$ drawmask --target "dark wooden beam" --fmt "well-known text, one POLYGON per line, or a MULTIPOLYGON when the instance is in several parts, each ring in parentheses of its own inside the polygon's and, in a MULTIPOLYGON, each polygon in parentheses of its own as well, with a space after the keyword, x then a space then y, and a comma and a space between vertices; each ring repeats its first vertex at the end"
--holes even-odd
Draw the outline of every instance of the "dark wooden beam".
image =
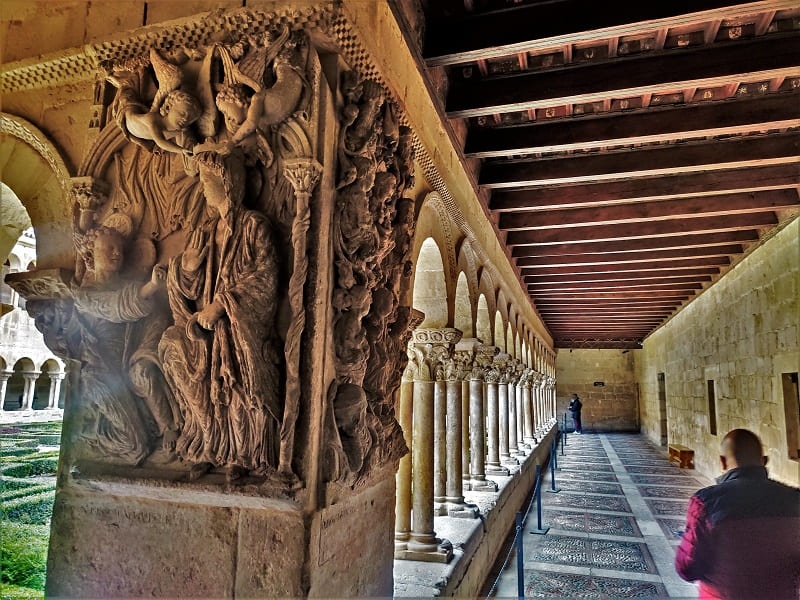
POLYGON ((535 303, 538 310, 591 310, 595 309, 610 310, 626 310, 630 309, 641 310, 659 310, 663 309, 670 310, 675 309, 681 305, 682 299, 661 299, 635 298, 614 300, 602 299, 558 299, 538 298, 535 303))
POLYGON ((656 176, 726 168, 739 168, 758 165, 797 162, 800 155, 800 134, 792 132, 773 136, 759 136, 683 144, 671 144, 659 147, 601 153, 579 154, 558 158, 547 158, 519 161, 495 161, 483 164, 480 175, 480 185, 490 189, 497 189, 616 179, 638 176, 656 176))
MULTIPOLYGON (((659 268, 708 265, 729 265, 729 256, 740 254, 744 251, 743 246, 736 244, 682 249, 649 251, 645 250, 614 254, 604 253, 580 254, 557 256, 520 256, 515 262, 524 272, 527 267, 539 271, 546 269, 574 268, 579 266, 583 269, 596 267, 600 269, 619 266, 623 267, 640 263, 657 264, 659 268)), ((514 247, 514 250, 523 251, 525 247, 514 247)))
POLYGON ((547 292, 559 293, 564 292, 581 291, 640 290, 663 290, 667 291, 680 290, 698 290, 703 288, 702 282, 690 281, 682 281, 674 282, 652 279, 650 280, 606 281, 553 283, 545 284, 528 284, 528 291, 532 293, 547 292))
POLYGON ((793 33, 787 35, 776 34, 740 42, 666 51, 610 60, 596 64, 588 63, 567 68, 483 79, 477 75, 467 80, 452 79, 447 99, 447 113, 450 118, 463 118, 577 103, 690 88, 718 86, 747 80, 754 81, 797 75, 800 61, 800 37, 793 33))
POLYGON ((689 268, 726 266, 730 264, 730 259, 726 256, 705 257, 707 258, 681 259, 658 262, 632 262, 626 263, 620 262, 612 264, 570 264, 558 266, 551 266, 521 267, 522 275, 551 275, 601 273, 616 273, 633 272, 642 270, 657 271, 668 274, 673 271, 689 268))
POLYGON ((629 223, 644 221, 667 220, 685 216, 713 216, 767 212, 779 209, 788 209, 800 207, 800 198, 793 188, 760 192, 751 192, 669 200, 598 206, 575 209, 501 213, 498 228, 506 230, 519 230, 544 228, 573 227, 577 225, 595 225, 629 223))
POLYGON ((573 117, 535 122, 522 125, 499 127, 475 127, 469 131, 464 152, 469 157, 483 158, 606 147, 613 146, 672 141, 695 137, 708 137, 758 131, 776 130, 800 126, 800 115, 797 110, 798 95, 794 93, 781 93, 748 100, 728 100, 671 107, 651 108, 632 113, 613 113, 596 116, 573 117))
POLYGON ((671 271, 663 271, 658 269, 607 273, 577 273, 533 275, 525 274, 523 278, 525 282, 530 284, 539 283, 555 283, 599 281, 634 281, 642 279, 660 279, 679 280, 683 278, 689 278, 693 281, 710 281, 710 279, 696 279, 704 276, 717 275, 720 271, 718 267, 697 267, 671 271))
POLYGON ((686 218, 638 223, 635 227, 627 224, 620 224, 576 227, 568 229, 546 229, 519 231, 510 231, 506 240, 506 245, 529 244, 543 244, 644 238, 675 235, 682 235, 686 233, 708 233, 721 231, 748 230, 757 227, 775 226, 778 222, 777 217, 772 212, 708 217, 686 218))
POLYGON ((659 176, 622 181, 570 184, 553 187, 541 187, 522 190, 501 190, 493 192, 489 208, 499 211, 528 210, 532 207, 539 209, 578 208, 586 204, 628 203, 633 201, 662 200, 694 196, 724 194, 793 187, 798 184, 798 166, 794 164, 785 164, 678 175, 659 176))
POLYGON ((444 66, 557 47, 569 44, 646 33, 659 29, 717 20, 758 12, 793 8, 792 1, 772 2, 737 2, 730 0, 680 0, 676 2, 655 1, 625 5, 625 10, 610 10, 608 6, 587 0, 570 0, 530 4, 506 10, 456 16, 449 14, 443 18, 432 18, 427 22, 424 49, 425 60, 429 66, 444 66))
POLYGON ((626 292, 605 292, 601 290, 597 290, 589 292, 542 292, 530 291, 528 295, 535 297, 535 301, 541 298, 545 298, 551 300, 577 300, 590 299, 595 300, 618 299, 645 298, 660 300, 685 300, 689 298, 690 294, 682 290, 670 291, 659 290, 626 292))
POLYGON ((642 349, 641 338, 633 339, 609 339, 587 338, 560 337, 562 338, 554 338, 553 344, 554 348, 561 349, 620 349, 625 350, 642 349))
POLYGON ((644 250, 658 251, 663 250, 701 248, 720 244, 742 242, 756 242, 759 238, 758 230, 752 230, 718 232, 707 234, 690 234, 679 236, 612 241, 577 243, 567 243, 544 245, 528 245, 522 244, 512 249, 512 256, 516 257, 529 256, 572 256, 576 254, 609 254, 609 256, 626 256, 631 252, 638 252, 644 250))

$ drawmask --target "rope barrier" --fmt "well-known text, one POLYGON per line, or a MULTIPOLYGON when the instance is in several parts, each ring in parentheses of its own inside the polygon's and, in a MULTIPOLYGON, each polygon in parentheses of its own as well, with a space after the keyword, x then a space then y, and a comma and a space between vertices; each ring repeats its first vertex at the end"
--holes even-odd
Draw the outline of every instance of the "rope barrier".
MULTIPOLYGON (((521 576, 523 564, 522 541, 520 534, 533 506, 534 502, 537 502, 538 520, 537 529, 530 533, 547 533, 550 527, 543 529, 541 525, 541 484, 543 473, 541 466, 536 464, 536 478, 531 499, 524 513, 516 512, 515 534, 502 566, 485 599, 490 600, 498 585, 501 577, 507 566, 511 556, 515 548, 519 548, 517 561, 518 575, 518 600, 524 600, 524 587, 521 582, 521 576)), ((555 489, 554 462, 559 438, 561 437, 561 432, 557 428, 556 436, 551 443, 549 464, 553 486, 553 491, 560 491, 555 489)), ((562 455, 563 453, 563 438, 562 440, 562 455)))

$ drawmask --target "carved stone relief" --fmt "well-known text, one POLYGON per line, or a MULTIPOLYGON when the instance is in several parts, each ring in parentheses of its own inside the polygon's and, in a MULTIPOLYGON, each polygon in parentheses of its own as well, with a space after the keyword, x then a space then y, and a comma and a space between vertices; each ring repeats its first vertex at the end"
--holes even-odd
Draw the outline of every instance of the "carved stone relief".
MULTIPOLYGON (((117 88, 108 127, 118 127, 124 136, 111 147, 89 152, 110 157, 94 171, 73 179, 75 271, 19 273, 8 281, 29 300, 28 307, 50 348, 81 363, 78 437, 84 442, 78 457, 102 463, 163 465, 194 479, 212 470, 225 473, 229 481, 245 476, 267 481, 265 489, 287 491, 302 486, 293 468, 294 434, 301 408, 300 355, 307 299, 304 294, 309 264, 307 242, 313 196, 323 168, 315 161, 317 63, 311 63, 308 35, 284 27, 237 38, 223 32, 209 45, 148 51, 120 62, 105 64, 107 80, 117 88)), ((395 181, 408 176, 410 167, 397 165, 392 151, 384 149, 380 159, 395 181)), ((412 320, 410 312, 395 309, 391 323, 404 327, 412 320)), ((385 183, 377 202, 390 202, 394 188, 385 183)), ((99 135, 96 144, 108 144, 115 136, 99 135)), ((395 150, 402 142, 399 132, 394 136, 395 150)), ((384 256, 395 249, 384 244, 384 256)), ((372 126, 362 124, 359 136, 372 126)), ((388 274, 381 284, 397 279, 388 274)), ((382 223, 390 233, 393 222, 382 223)))
POLYGON ((394 416, 393 397, 406 365, 408 339, 419 321, 408 306, 402 306, 399 299, 405 295, 411 273, 410 251, 414 228, 413 202, 402 194, 413 185, 412 132, 399 124, 397 109, 377 83, 359 78, 352 70, 342 75, 336 207, 334 215, 333 232, 335 283, 333 297, 333 336, 336 364, 336 377, 329 394, 326 476, 327 481, 351 486, 364 483, 366 475, 384 466, 393 466, 407 451, 400 428, 394 416), (347 435, 349 414, 342 408, 352 403, 358 404, 362 433, 364 459, 354 466, 336 458, 343 453, 339 439, 347 435))

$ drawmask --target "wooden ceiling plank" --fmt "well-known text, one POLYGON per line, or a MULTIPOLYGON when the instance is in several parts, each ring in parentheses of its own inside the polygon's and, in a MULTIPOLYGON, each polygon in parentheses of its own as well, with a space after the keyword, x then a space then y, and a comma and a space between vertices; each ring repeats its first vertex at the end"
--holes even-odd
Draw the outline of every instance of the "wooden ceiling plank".
POLYGON ((699 170, 714 170, 796 162, 800 161, 800 134, 792 132, 778 135, 750 137, 680 144, 604 153, 578 154, 566 157, 516 161, 496 161, 484 163, 481 170, 479 184, 486 189, 497 189, 582 182, 604 179, 654 176, 695 172, 699 170))
POLYGON ((753 192, 625 204, 617 204, 609 206, 592 206, 585 208, 524 212, 520 211, 500 213, 499 228, 505 230, 545 229, 585 225, 597 225, 669 220, 685 216, 689 217, 714 216, 763 212, 800 207, 800 197, 795 189, 783 189, 758 192, 753 192))
MULTIPOLYGON (((698 258, 674 259, 666 261, 644 262, 627 262, 584 264, 563 264, 556 266, 548 266, 538 265, 532 266, 517 263, 523 275, 548 275, 602 273, 620 273, 643 270, 659 270, 666 273, 687 268, 717 266, 726 266, 730 264, 729 256, 714 256, 698 258)), ((575 260, 584 260, 578 256, 575 260)))
POLYGON ((672 271, 652 270, 631 271, 612 273, 581 273, 547 274, 543 275, 523 273, 523 278, 526 283, 556 283, 602 281, 632 281, 644 279, 668 279, 675 282, 683 280, 688 281, 689 277, 693 281, 707 281, 711 279, 696 279, 700 277, 704 277, 719 274, 720 269, 716 267, 701 267, 690 269, 684 269, 672 271))
POLYGON ((533 153, 562 151, 610 146, 672 141, 689 137, 705 137, 736 134, 757 130, 781 129, 800 125, 800 117, 797 110, 798 96, 793 93, 781 93, 759 98, 726 100, 675 107, 662 107, 630 113, 614 113, 607 115, 554 120, 515 126, 471 129, 466 141, 465 152, 467 157, 485 158, 533 153))
POLYGON ((684 218, 660 221, 641 222, 635 227, 623 224, 576 227, 569 229, 546 229, 509 232, 506 241, 506 245, 527 244, 554 244, 570 242, 625 240, 666 236, 680 236, 690 233, 708 233, 724 231, 749 230, 755 227, 767 227, 777 225, 778 220, 773 212, 741 214, 711 217, 702 217, 684 218))
POLYGON ((606 98, 619 98, 696 87, 715 87, 735 82, 765 80, 776 76, 800 76, 800 36, 776 34, 740 42, 636 56, 593 64, 589 63, 574 67, 540 72, 530 71, 514 75, 486 79, 477 77, 469 80, 451 80, 446 103, 447 116, 451 118, 466 118, 559 105, 600 101, 606 98))
POLYGON ((632 252, 638 252, 644 250, 652 251, 699 248, 727 243, 751 243, 759 240, 759 232, 755 229, 745 230, 726 231, 703 234, 689 234, 681 236, 674 236, 654 238, 645 238, 633 240, 618 240, 594 242, 571 242, 543 245, 526 244, 523 242, 512 249, 512 256, 571 256, 577 254, 590 254, 603 253, 612 256, 625 256, 632 252))
POLYGON ((431 19, 427 24, 424 56, 428 66, 445 66, 525 52, 529 52, 582 42, 634 35, 667 28, 722 19, 728 17, 772 10, 786 10, 796 6, 791 0, 752 2, 738 2, 731 0, 702 0, 670 2, 652 2, 630 3, 622 10, 610 10, 605 4, 581 0, 525 5, 509 10, 473 14, 457 19, 450 17, 444 20, 431 19))
POLYGON ((679 175, 674 175, 619 181, 571 184, 554 187, 496 191, 492 195, 489 209, 501 211, 524 211, 535 205, 536 209, 552 208, 578 208, 585 204, 623 204, 636 201, 672 199, 771 190, 798 186, 798 168, 796 164, 786 164, 679 175))
MULTIPOLYGON (((694 248, 682 248, 667 250, 641 250, 617 254, 601 253, 554 256, 519 256, 516 260, 517 267, 541 270, 545 269, 576 268, 613 268, 642 263, 656 264, 661 268, 667 268, 705 264, 729 265, 729 257, 744 252, 744 247, 738 244, 694 248)), ((521 250, 525 247, 516 247, 521 250)))

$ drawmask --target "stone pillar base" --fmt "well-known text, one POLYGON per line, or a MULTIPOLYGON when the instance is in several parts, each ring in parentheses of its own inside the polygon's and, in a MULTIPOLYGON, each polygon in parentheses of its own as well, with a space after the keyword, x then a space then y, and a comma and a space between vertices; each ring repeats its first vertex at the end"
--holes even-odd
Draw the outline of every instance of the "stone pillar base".
POLYGON ((394 558, 398 560, 414 560, 426 562, 447 563, 452 559, 453 555, 452 545, 447 539, 441 540, 435 537, 435 543, 431 544, 432 550, 418 549, 414 546, 427 546, 420 544, 416 544, 412 541, 409 545, 413 547, 403 550, 395 551, 394 558))
POLYGON ((501 465, 487 465, 485 470, 487 474, 496 475, 509 476, 509 470, 501 465))
POLYGON ((454 502, 448 504, 448 509, 447 516, 454 518, 468 518, 473 519, 478 517, 480 513, 479 508, 475 505, 466 503, 462 501, 463 502, 454 502))
POLYGON ((472 479, 470 483, 470 491, 493 492, 498 491, 498 486, 495 482, 488 480, 476 480, 472 479))
POLYGON ((83 478, 66 478, 57 489, 52 521, 46 589, 47 597, 81 598, 92 597, 226 598, 391 596, 393 583, 392 566, 394 527, 394 476, 330 507, 316 511, 309 517, 295 501, 261 497, 253 485, 231 486, 94 476, 83 478))

